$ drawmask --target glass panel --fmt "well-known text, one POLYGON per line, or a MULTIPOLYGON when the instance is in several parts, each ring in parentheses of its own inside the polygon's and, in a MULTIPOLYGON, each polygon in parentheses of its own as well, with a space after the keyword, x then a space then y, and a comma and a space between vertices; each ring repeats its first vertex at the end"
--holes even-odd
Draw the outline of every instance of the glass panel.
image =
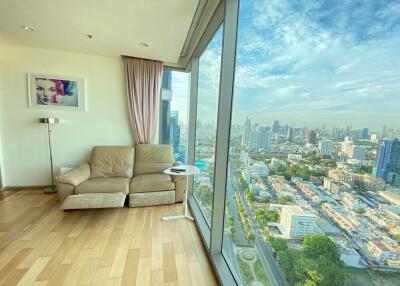
POLYGON ((389 223, 395 217, 399 222, 400 146, 400 96, 400 13, 398 1, 293 1, 280 0, 260 1, 240 0, 240 7, 231 136, 223 253, 226 260, 240 281, 246 285, 287 285, 285 279, 291 285, 345 285, 345 273, 348 285, 396 284, 399 278, 381 272, 369 271, 366 267, 385 267, 394 269, 399 262, 398 249, 399 235, 389 223), (361 268, 355 272, 350 267, 361 268))
POLYGON ((173 147, 173 153, 175 161, 186 162, 187 153, 188 127, 188 116, 187 116, 189 92, 189 78, 190 74, 183 72, 172 71, 168 69, 164 69, 163 75, 162 90, 161 115, 160 128, 160 144, 171 144, 173 147))
POLYGON ((207 222, 210 224, 211 220, 212 203, 212 199, 214 179, 214 167, 216 136, 216 124, 218 108, 218 104, 221 62, 222 40, 223 29, 222 25, 217 31, 207 47, 199 59, 198 84, 197 112, 196 129, 195 156, 195 165, 201 169, 200 174, 194 177, 193 192, 207 222))

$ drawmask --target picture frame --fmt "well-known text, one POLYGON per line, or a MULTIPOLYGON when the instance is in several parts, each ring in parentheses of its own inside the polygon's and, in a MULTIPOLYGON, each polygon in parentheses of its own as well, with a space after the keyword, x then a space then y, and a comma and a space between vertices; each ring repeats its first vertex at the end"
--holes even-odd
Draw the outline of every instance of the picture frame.
POLYGON ((78 77, 65 76, 28 73, 28 100, 30 108, 54 109, 65 110, 86 111, 84 78, 78 77))

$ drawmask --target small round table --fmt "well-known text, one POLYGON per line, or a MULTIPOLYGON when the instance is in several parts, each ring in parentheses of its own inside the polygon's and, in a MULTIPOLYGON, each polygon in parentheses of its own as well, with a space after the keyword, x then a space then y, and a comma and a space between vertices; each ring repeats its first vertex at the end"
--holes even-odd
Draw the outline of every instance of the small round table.
POLYGON ((164 171, 165 174, 176 176, 186 176, 187 178, 185 193, 185 199, 183 203, 184 205, 184 214, 171 216, 162 217, 162 220, 165 221, 173 220, 186 219, 194 222, 194 218, 188 215, 187 203, 188 195, 188 182, 189 176, 192 176, 199 173, 199 169, 196 167, 192 165, 179 165, 181 166, 177 166, 169 168, 165 170, 164 171), (173 171, 175 170, 181 170, 179 171, 173 171))

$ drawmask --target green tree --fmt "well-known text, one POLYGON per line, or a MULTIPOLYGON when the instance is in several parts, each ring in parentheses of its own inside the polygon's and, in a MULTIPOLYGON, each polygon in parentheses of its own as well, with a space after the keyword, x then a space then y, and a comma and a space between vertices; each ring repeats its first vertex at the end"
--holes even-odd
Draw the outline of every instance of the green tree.
POLYGON ((279 220, 279 216, 277 212, 273 211, 268 211, 266 214, 266 220, 270 222, 277 222, 279 220))
POLYGON ((286 240, 281 238, 271 238, 270 241, 270 243, 273 249, 277 252, 286 250, 288 248, 286 240))
POLYGON ((363 208, 359 208, 354 211, 360 214, 362 214, 366 212, 367 211, 363 208))
POLYGON ((304 253, 306 257, 316 259, 320 257, 320 256, 324 257, 330 261, 337 264, 340 263, 340 254, 336 246, 327 236, 323 235, 306 235, 304 238, 303 245, 304 249, 304 253))
POLYGON ((286 252, 281 250, 277 252, 277 258, 279 263, 285 272, 288 272, 292 267, 292 263, 290 258, 287 254, 286 252))
POLYGON ((345 278, 345 274, 344 270, 341 265, 342 264, 336 263, 335 263, 328 258, 327 257, 319 256, 321 257, 317 259, 318 271, 322 276, 323 278, 319 285, 324 286, 339 286, 344 285, 345 278))
POLYGON ((292 197, 288 196, 281 196, 279 200, 279 203, 284 205, 293 200, 292 197))

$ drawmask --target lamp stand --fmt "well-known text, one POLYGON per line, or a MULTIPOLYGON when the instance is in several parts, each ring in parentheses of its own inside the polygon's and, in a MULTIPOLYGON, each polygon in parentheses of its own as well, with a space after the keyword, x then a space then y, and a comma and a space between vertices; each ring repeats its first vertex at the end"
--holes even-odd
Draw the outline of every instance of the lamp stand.
POLYGON ((51 135, 50 122, 47 122, 48 139, 49 149, 50 158, 51 172, 51 186, 45 188, 44 191, 46 193, 55 193, 56 191, 55 185, 54 182, 54 174, 53 163, 52 150, 51 139, 51 135))

